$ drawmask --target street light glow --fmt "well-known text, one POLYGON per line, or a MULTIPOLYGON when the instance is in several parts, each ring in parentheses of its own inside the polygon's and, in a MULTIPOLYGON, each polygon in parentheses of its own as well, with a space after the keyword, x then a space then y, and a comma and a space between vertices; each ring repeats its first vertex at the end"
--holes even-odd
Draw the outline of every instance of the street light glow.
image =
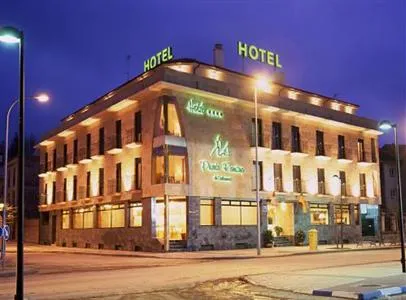
POLYGON ((262 75, 257 75, 259 76, 256 76, 255 84, 256 88, 264 92, 270 93, 271 91, 271 81, 266 77, 262 75))
POLYGON ((379 129, 384 130, 388 130, 394 127, 394 123, 393 125, 390 121, 387 120, 383 120, 385 121, 381 121, 378 126, 379 126, 379 129))
POLYGON ((4 28, 0 28, 0 42, 6 43, 9 44, 13 44, 20 43, 21 37, 20 39, 20 34, 18 30, 12 27, 2 27, 4 28))
POLYGON ((44 93, 40 93, 42 94, 37 94, 39 95, 32 97, 35 99, 39 102, 41 103, 45 103, 49 101, 49 96, 46 94, 44 93))

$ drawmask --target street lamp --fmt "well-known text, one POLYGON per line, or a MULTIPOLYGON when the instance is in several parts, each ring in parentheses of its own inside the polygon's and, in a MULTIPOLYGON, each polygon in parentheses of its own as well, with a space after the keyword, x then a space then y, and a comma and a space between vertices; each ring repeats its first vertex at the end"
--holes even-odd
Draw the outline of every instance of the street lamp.
POLYGON ((261 235, 260 222, 261 212, 260 208, 259 189, 259 183, 258 178, 259 174, 258 159, 258 111, 257 98, 258 90, 270 93, 271 87, 270 81, 266 77, 262 76, 257 76, 255 81, 254 90, 254 95, 255 117, 255 177, 256 193, 257 215, 257 255, 261 255, 261 235))
MULTIPOLYGON (((337 175, 334 175, 333 178, 336 179, 339 184, 339 188, 340 204, 340 215, 341 213, 340 220, 341 218, 340 227, 340 233, 341 245, 341 249, 343 249, 343 207, 342 186, 342 182, 341 178, 337 175)), ((338 247, 338 240, 337 242, 337 249, 338 247)))
POLYGON ((394 133, 395 149, 396 164, 397 180, 398 178, 397 187, 398 191, 399 211, 400 234, 401 250, 401 255, 402 273, 406 273, 405 253, 404 242, 404 232, 403 234, 404 228, 403 207, 402 198, 402 194, 401 175, 400 166, 399 147, 397 137, 397 125, 387 120, 379 122, 379 129, 386 131, 387 130, 393 129, 394 133))
POLYGON ((23 278, 24 270, 24 248, 23 250, 24 242, 24 172, 24 145, 25 141, 24 134, 24 108, 25 104, 24 63, 24 35, 22 31, 12 27, 2 27, 0 30, 0 42, 11 44, 19 44, 19 92, 19 132, 18 155, 18 176, 17 187, 18 185, 17 194, 17 259, 16 282, 16 290, 15 299, 19 300, 24 298, 24 276, 23 278))
MULTIPOLYGON (((3 201, 2 206, 3 210, 2 217, 2 228, 4 229, 6 225, 7 213, 7 202, 6 202, 8 190, 7 179, 8 181, 8 153, 9 145, 8 147, 9 135, 9 131, 10 115, 12 110, 19 101, 17 98, 11 105, 8 110, 6 117, 5 145, 4 181, 3 192, 3 201)), ((49 102, 49 97, 46 93, 42 93, 27 99, 31 100, 35 100, 41 103, 49 102)), ((1 256, 0 258, 3 264, 4 264, 6 252, 6 237, 3 233, 2 240, 1 256)))

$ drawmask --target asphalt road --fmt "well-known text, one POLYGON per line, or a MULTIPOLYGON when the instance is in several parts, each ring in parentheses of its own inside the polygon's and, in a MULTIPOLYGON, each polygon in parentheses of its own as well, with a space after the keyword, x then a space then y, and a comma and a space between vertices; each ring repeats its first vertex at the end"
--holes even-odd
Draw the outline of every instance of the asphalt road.
MULTIPOLYGON (((236 278, 247 275, 274 274, 286 272, 323 269, 344 266, 391 262, 398 260, 399 254, 398 248, 390 250, 382 250, 304 255, 267 258, 243 259, 193 260, 128 257, 117 257, 90 255, 45 253, 26 254, 26 260, 28 267, 39 272, 31 275, 26 275, 25 282, 26 295, 31 299, 87 299, 91 297, 98 297, 119 299, 126 295, 147 295, 152 292, 175 289, 180 291, 190 288, 199 283, 224 279, 236 278)), ((7 278, 1 278, 0 287, 0 299, 13 299, 15 287, 14 277, 7 278)), ((213 299, 217 293, 213 285, 213 299)), ((171 297, 158 298, 161 299, 171 299, 171 297)), ((144 298, 154 298, 148 296, 144 298)))

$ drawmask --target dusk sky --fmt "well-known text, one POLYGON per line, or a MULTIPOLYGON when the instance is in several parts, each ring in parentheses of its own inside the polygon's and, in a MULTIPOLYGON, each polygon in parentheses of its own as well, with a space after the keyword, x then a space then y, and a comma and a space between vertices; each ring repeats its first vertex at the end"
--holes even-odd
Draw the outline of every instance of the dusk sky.
MULTIPOLYGON (((378 120, 391 119, 399 124, 402 143, 406 143, 406 0, 376 1, 371 0, 357 1, 350 0, 228 1, 202 1, 78 0, 65 1, 45 0, 35 1, 29 0, 3 1, 0 12, 0 26, 11 25, 24 30, 26 38, 26 94, 31 95, 38 91, 48 91, 53 99, 46 106, 27 102, 27 131, 40 136, 57 125, 60 119, 126 81, 127 64, 126 55, 132 55, 129 64, 131 77, 143 72, 143 61, 168 45, 173 45, 175 58, 194 58, 211 64, 213 44, 223 42, 225 53, 225 67, 241 72, 241 60, 237 57, 236 44, 239 40, 272 50, 280 55, 287 84, 303 89, 329 96, 336 94, 338 98, 361 105, 358 115, 378 120)), ((18 95, 18 52, 16 46, 0 45, 0 118, 4 121, 7 108, 18 95)), ((245 70, 251 74, 264 67, 256 63, 249 63, 245 70)), ((392 136, 387 134, 380 142, 392 142, 392 136)), ((0 128, 3 139, 4 124, 0 128)))

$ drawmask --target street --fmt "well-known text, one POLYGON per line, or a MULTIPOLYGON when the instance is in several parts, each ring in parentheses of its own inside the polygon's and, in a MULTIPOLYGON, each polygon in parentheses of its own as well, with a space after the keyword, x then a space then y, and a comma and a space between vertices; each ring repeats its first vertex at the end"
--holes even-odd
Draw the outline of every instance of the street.
MULTIPOLYGON (((175 258, 127 257, 58 253, 26 253, 26 268, 28 272, 25 278, 25 291, 29 299, 86 299, 92 297, 99 297, 109 299, 186 299, 194 298, 217 299, 252 299, 256 298, 271 299, 305 299, 311 297, 295 293, 311 293, 311 287, 324 288, 341 283, 348 283, 354 280, 360 281, 373 274, 374 277, 397 276, 400 272, 400 264, 396 262, 399 256, 399 249, 372 250, 335 253, 320 253, 277 257, 221 259, 201 259, 197 254, 195 258, 181 259, 179 255, 175 258), (341 282, 338 273, 350 274, 373 265, 375 269, 370 269, 361 276, 355 274, 351 280, 346 277, 341 282), (314 274, 305 282, 303 277, 314 274), (347 269, 339 271, 342 266, 347 269), (279 290, 289 290, 283 293, 279 290)), ((15 287, 14 277, 3 277, 0 286, 0 299, 12 299, 15 287)), ((9 264, 13 264, 14 254, 9 254, 9 264)))

